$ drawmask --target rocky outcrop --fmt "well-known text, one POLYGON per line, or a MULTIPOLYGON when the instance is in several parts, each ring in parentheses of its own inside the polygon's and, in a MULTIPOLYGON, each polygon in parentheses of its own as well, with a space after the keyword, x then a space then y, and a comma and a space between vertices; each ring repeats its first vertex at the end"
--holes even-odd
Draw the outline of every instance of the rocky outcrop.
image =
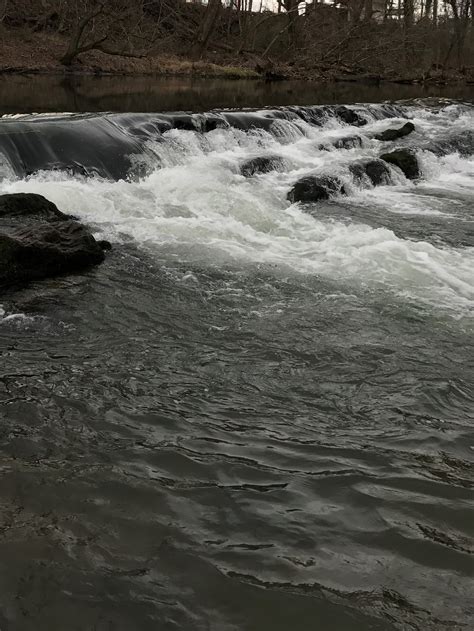
POLYGON ((0 195, 0 286, 12 285, 78 271, 100 263, 104 260, 104 250, 111 248, 107 241, 97 242, 89 230, 84 226, 63 213, 53 204, 40 195, 28 194, 0 195))
POLYGON ((401 169, 405 176, 409 179, 417 179, 420 175, 420 170, 417 158, 416 157, 412 150, 404 148, 380 155, 380 159, 386 162, 394 165, 401 169))
POLYGON ((390 169, 384 161, 380 159, 372 159, 368 160, 362 160, 350 165, 349 169, 357 182, 362 182, 365 178, 369 179, 373 186, 388 184, 390 183, 390 169))
POLYGON ((339 194, 346 194, 343 184, 338 178, 327 176, 307 176, 296 182, 287 195, 287 199, 292 202, 313 203, 329 199, 339 194))
POLYGON ((374 136, 376 140, 383 141, 393 141, 400 138, 407 136, 415 130, 415 125, 411 122, 407 122, 401 127, 397 129, 388 129, 374 136))
POLYGON ((242 164, 240 169, 242 174, 246 177, 250 177, 259 174, 268 173, 273 171, 282 170, 284 165, 284 162, 282 158, 278 156, 263 156, 250 159, 246 161, 242 164))

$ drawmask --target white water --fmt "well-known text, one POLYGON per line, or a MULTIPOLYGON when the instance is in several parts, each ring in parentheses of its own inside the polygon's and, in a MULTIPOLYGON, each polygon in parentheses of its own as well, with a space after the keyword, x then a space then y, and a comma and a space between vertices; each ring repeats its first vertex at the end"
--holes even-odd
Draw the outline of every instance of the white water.
POLYGON ((36 318, 28 316, 23 313, 10 313, 5 310, 2 304, 0 304, 0 324, 9 323, 19 323, 23 324, 31 322, 36 318))
MULTIPOLYGON (((1 192, 33 192, 42 194, 57 204, 59 208, 95 225, 102 235, 117 243, 133 239, 139 246, 175 259, 218 265, 254 263, 290 268, 295 273, 312 274, 362 287, 387 290, 407 299, 421 301, 449 311, 457 317, 473 314, 474 304, 474 247, 459 248, 402 238, 403 224, 396 234, 391 230, 350 221, 350 206, 377 209, 401 217, 417 217, 421 223, 426 216, 449 222, 472 221, 474 190, 474 159, 453 154, 440 158, 426 151, 419 152, 424 178, 418 185, 410 182, 394 168, 392 186, 357 188, 346 167, 360 157, 377 157, 388 146, 368 137, 372 132, 404 124, 404 119, 378 120, 359 130, 330 118, 322 129, 300 122, 277 121, 273 135, 261 130, 248 132, 232 129, 217 129, 204 135, 189 131, 172 130, 164 134, 165 142, 150 142, 150 147, 159 158, 161 166, 139 182, 78 178, 59 173, 43 172, 18 182, 8 174, 0 185, 1 192), (286 200, 286 194, 296 180, 310 173, 339 175, 349 189, 349 198, 324 205, 311 216, 286 200), (286 170, 247 178, 240 174, 239 167, 245 158, 268 154, 285 158, 286 170), (322 143, 354 134, 364 136, 363 148, 323 151, 317 148, 322 143)), ((473 128, 474 112, 460 112, 453 105, 436 114, 424 109, 412 110, 416 131, 408 138, 414 147, 446 130, 458 133, 473 128)))

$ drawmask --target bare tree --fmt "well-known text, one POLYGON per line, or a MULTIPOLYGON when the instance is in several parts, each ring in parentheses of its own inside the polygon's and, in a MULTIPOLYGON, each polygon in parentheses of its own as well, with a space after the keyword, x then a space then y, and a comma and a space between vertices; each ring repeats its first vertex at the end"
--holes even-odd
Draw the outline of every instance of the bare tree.
POLYGON ((199 26, 197 34, 192 49, 192 53, 194 57, 201 58, 208 46, 211 37, 215 28, 222 7, 221 0, 209 0, 202 20, 199 26))
POLYGON ((403 18, 405 30, 409 29, 413 26, 414 22, 414 17, 415 7, 414 0, 403 0, 403 18))
POLYGON ((42 31, 56 31, 65 43, 60 61, 66 66, 74 64, 83 54, 92 51, 127 57, 143 57, 151 54, 189 51, 195 60, 205 57, 209 49, 223 51, 224 63, 250 64, 263 75, 272 76, 290 73, 300 77, 311 71, 314 77, 346 74, 380 76, 389 74, 401 80, 444 80, 447 66, 455 67, 468 75, 474 54, 473 0, 316 0, 303 11, 298 0, 274 0, 270 7, 269 0, 209 0, 189 2, 182 0, 0 0, 0 22, 2 30, 20 28, 19 39, 29 30, 39 37, 42 31))
POLYGON ((106 41, 107 37, 102 28, 100 34, 96 34, 96 25, 95 20, 105 14, 105 5, 99 0, 97 2, 83 3, 86 6, 81 6, 82 3, 78 3, 75 23, 73 25, 72 32, 67 51, 60 60, 63 65, 70 65, 80 54, 100 47, 106 41), (79 8, 84 8, 84 13, 80 18, 79 8))
POLYGON ((65 8, 67 12, 66 18, 71 24, 71 33, 67 49, 60 61, 64 65, 69 66, 83 53, 94 50, 100 51, 107 54, 128 57, 143 57, 156 40, 157 31, 152 33, 149 29, 145 37, 145 17, 144 10, 147 4, 142 0, 131 2, 124 0, 76 0, 71 8, 70 2, 65 8))

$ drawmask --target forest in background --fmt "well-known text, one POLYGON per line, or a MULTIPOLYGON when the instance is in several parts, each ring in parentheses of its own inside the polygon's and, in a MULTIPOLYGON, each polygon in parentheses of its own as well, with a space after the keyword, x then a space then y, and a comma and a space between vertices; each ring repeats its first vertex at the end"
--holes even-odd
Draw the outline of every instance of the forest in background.
POLYGON ((0 72, 28 71, 139 72, 206 74, 245 77, 329 79, 333 78, 441 82, 453 80, 474 81, 474 0, 338 0, 307 4, 288 0, 210 0, 206 3, 177 0, 0 0, 0 72))

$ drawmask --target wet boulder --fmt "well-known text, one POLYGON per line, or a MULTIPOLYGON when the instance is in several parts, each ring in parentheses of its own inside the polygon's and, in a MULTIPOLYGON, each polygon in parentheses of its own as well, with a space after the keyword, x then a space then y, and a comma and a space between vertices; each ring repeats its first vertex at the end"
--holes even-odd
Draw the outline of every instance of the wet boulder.
POLYGON ((329 176, 307 176, 296 182, 287 195, 287 199, 292 202, 313 203, 320 201, 327 200, 339 194, 346 195, 343 183, 337 178, 329 176))
POLYGON ((100 248, 104 251, 108 251, 112 250, 112 244, 107 240, 99 240, 97 242, 100 248))
POLYGON ((7 286, 79 271, 102 262, 104 258, 104 250, 110 249, 110 244, 105 241, 97 242, 89 230, 84 226, 63 213, 53 204, 40 195, 19 194, 0 196, 0 286, 7 286))
POLYGON ((300 118, 306 122, 311 125, 319 126, 323 126, 324 123, 329 113, 328 107, 317 106, 319 107, 294 106, 287 108, 296 114, 300 118))
POLYGON ((401 127, 397 129, 388 129, 374 136, 376 140, 385 141, 393 141, 400 138, 407 136, 415 130, 415 125, 411 122, 407 122, 401 127))
POLYGON ((201 122, 201 132, 205 133, 219 129, 229 127, 229 125, 223 118, 216 116, 206 115, 201 122))
POLYGON ((268 173, 274 171, 283 170, 284 162, 282 158, 278 156, 262 156, 260 157, 256 157, 245 161, 240 168, 242 176, 249 177, 259 174, 268 173))
POLYGON ((15 194, 8 194, 0 195, 0 221, 5 218, 30 218, 41 219, 46 221, 57 220, 66 220, 71 217, 63 213, 51 202, 41 195, 24 193, 17 193, 15 194))
POLYGON ((359 114, 355 111, 344 106, 340 106, 335 109, 335 113, 338 118, 347 124, 355 126, 363 126, 367 124, 367 121, 359 114))
POLYGON ((389 184, 391 180, 390 173, 390 169, 384 161, 380 159, 372 159, 368 160, 362 160, 350 165, 349 170, 356 181, 361 182, 367 177, 374 186, 389 184))
POLYGON ((420 170, 417 158, 416 157, 412 150, 404 148, 380 155, 380 159, 401 169, 401 170, 408 179, 417 179, 420 175, 420 170))
POLYGON ((172 128, 180 130, 194 131, 198 131, 199 127, 198 119, 191 114, 182 113, 172 114, 171 119, 172 128))
POLYGON ((35 230, 30 227, 14 231, 8 234, 0 234, 0 286, 20 283, 54 276, 71 272, 75 272, 102 262, 105 258, 103 249, 86 228, 77 222, 70 220, 62 222, 40 224, 35 230))
POLYGON ((391 179, 390 169, 382 160, 378 159, 366 161, 365 166, 365 171, 374 186, 386 184, 390 183, 391 179))

